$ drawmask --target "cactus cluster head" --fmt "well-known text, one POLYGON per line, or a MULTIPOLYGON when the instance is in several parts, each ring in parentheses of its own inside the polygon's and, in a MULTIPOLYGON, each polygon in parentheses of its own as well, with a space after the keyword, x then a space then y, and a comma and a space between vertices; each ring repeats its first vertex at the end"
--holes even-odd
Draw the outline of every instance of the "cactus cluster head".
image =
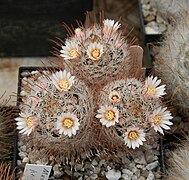
POLYGON ((129 52, 129 48, 130 44, 127 41, 123 35, 124 31, 120 29, 121 24, 112 20, 107 19, 100 23, 101 24, 96 23, 87 28, 81 26, 75 30, 71 37, 67 38, 64 44, 61 48, 60 52, 60 56, 63 57, 63 62, 66 64, 71 64, 72 68, 77 71, 78 75, 90 81, 96 79, 96 78, 100 79, 106 76, 114 76, 121 73, 129 70, 129 58, 130 60, 129 52))
POLYGON ((150 136, 153 130, 162 134, 164 134, 162 129, 168 130, 170 125, 173 123, 169 121, 172 117, 170 111, 168 111, 166 107, 162 105, 161 97, 165 94, 165 85, 160 85, 161 81, 156 78, 150 77, 146 78, 145 82, 134 78, 130 78, 126 79, 116 80, 110 83, 103 87, 99 94, 99 109, 97 110, 98 114, 96 116, 105 127, 104 132, 104 136, 111 138, 114 137, 115 141, 119 140, 125 143, 128 148, 134 149, 142 145, 145 140, 150 136))
POLYGON ((167 33, 162 45, 159 49, 159 52, 155 60, 154 65, 155 70, 160 78, 167 84, 167 90, 170 95, 175 99, 173 102, 178 111, 179 109, 180 111, 185 116, 189 116, 189 32, 188 34, 189 26, 189 22, 187 18, 186 18, 181 21, 177 21, 175 25, 171 27, 170 28, 167 33))
POLYGON ((63 159, 70 156, 76 156, 79 151, 85 151, 90 144, 94 144, 90 137, 92 136, 90 127, 91 127, 93 112, 93 102, 90 90, 85 84, 85 83, 73 76, 65 70, 63 71, 58 71, 54 72, 46 71, 42 73, 38 73, 28 78, 23 78, 22 83, 22 89, 21 93, 22 97, 22 101, 20 104, 20 116, 16 118, 18 128, 22 134, 28 135, 28 142, 32 138, 31 145, 36 144, 33 150, 44 148, 46 152, 55 156, 58 161, 59 157, 63 159), (41 141, 42 139, 46 141, 41 141))

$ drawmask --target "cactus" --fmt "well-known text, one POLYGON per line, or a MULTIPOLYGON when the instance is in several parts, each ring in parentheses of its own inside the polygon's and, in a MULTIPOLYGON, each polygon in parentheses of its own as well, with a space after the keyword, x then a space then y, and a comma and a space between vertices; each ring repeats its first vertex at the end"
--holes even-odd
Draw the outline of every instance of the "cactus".
POLYGON ((151 0, 150 2, 152 6, 156 8, 158 12, 159 13, 163 16, 161 17, 167 18, 167 20, 171 18, 180 18, 180 12, 184 10, 187 11, 189 7, 189 3, 188 0, 179 0, 181 1, 173 0, 151 0))
POLYGON ((166 179, 171 180, 176 180, 180 179, 187 180, 189 179, 189 141, 188 137, 187 137, 185 142, 182 142, 179 146, 178 144, 176 149, 170 153, 169 160, 168 164, 169 166, 167 173, 168 174, 166 178, 166 179))
POLYGON ((16 112, 13 108, 9 107, 5 107, 5 106, 7 102, 2 100, 2 96, 0 99, 0 146, 0 162, 5 161, 11 161, 13 157, 12 158, 13 154, 14 136, 15 132, 14 117, 14 116, 16 112))
POLYGON ((103 126, 102 136, 104 136, 103 138, 107 140, 106 144, 110 143, 110 148, 114 143, 115 147, 117 146, 122 146, 124 142, 128 148, 136 149, 141 145, 147 140, 152 139, 151 137, 154 133, 153 131, 159 132, 164 135, 163 129, 171 129, 166 125, 172 125, 172 122, 168 121, 173 118, 172 117, 170 112, 168 111, 166 107, 162 105, 161 97, 165 94, 165 85, 158 86, 162 82, 156 78, 149 77, 144 81, 134 78, 121 79, 111 82, 102 88, 99 94, 98 99, 98 108, 96 118, 100 120, 100 121, 103 126))
POLYGON ((47 158, 53 157, 58 162, 65 162, 66 159, 73 160, 78 159, 82 156, 87 156, 90 151, 91 147, 95 145, 94 131, 92 132, 91 126, 93 114, 93 102, 90 90, 85 84, 84 82, 78 79, 65 70, 63 71, 54 71, 56 72, 44 71, 42 74, 39 72, 26 78, 25 76, 22 80, 22 90, 20 94, 22 95, 22 100, 19 107, 21 111, 20 116, 16 119, 19 132, 24 135, 20 135, 23 140, 27 145, 28 149, 32 147, 32 152, 30 152, 29 157, 31 156, 30 160, 35 162, 41 157, 41 153, 46 154, 47 158))
POLYGON ((133 43, 137 39, 134 39, 129 43, 123 35, 126 30, 120 30, 121 23, 111 20, 107 19, 98 23, 100 24, 96 23, 92 24, 92 22, 88 22, 89 27, 85 28, 79 24, 79 28, 77 28, 73 33, 72 30, 67 27, 70 37, 66 39, 65 43, 61 47, 60 53, 58 55, 61 57, 60 62, 70 67, 76 72, 79 77, 86 80, 91 83, 95 80, 103 79, 104 77, 115 76, 119 73, 119 74, 124 73, 129 73, 130 67, 129 65, 130 61, 130 57, 129 48, 133 43))
POLYGON ((10 164, 8 164, 1 162, 0 167, 0 179, 3 180, 13 180, 14 178, 14 174, 11 170, 12 165, 10 164))
MULTIPOLYGON (((188 57, 189 49, 189 32, 188 34, 189 26, 189 19, 185 18, 181 20, 183 21, 177 21, 175 25, 171 27, 170 28, 167 33, 163 42, 162 46, 160 46, 158 55, 156 56, 154 64, 154 68, 158 76, 162 79, 165 84, 167 84, 167 91, 172 97, 176 99, 173 103, 178 111, 181 112, 184 117, 188 116, 189 114, 189 72, 188 74, 189 68, 189 55, 188 57)), ((185 17, 188 17, 188 14, 186 14, 185 17)))

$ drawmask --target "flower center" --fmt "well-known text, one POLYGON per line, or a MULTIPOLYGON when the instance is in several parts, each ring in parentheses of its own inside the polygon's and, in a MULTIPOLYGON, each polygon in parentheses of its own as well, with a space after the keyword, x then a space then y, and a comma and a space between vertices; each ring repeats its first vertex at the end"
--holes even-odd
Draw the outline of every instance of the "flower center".
POLYGON ((154 87, 150 86, 148 86, 147 91, 149 94, 154 95, 155 95, 156 91, 156 89, 154 87))
POLYGON ((63 126, 65 126, 67 128, 71 128, 74 124, 73 120, 69 118, 65 118, 63 121, 63 126))
POLYGON ((68 89, 69 87, 69 82, 65 79, 61 79, 63 80, 60 80, 58 84, 61 89, 68 89))
POLYGON ((159 125, 161 121, 161 117, 158 115, 156 115, 153 119, 155 125, 159 125))
POLYGON ((100 55, 100 50, 96 49, 94 49, 91 54, 93 58, 98 58, 100 55))
POLYGON ((107 110, 104 115, 107 120, 110 121, 114 120, 115 118, 115 112, 111 110, 107 110))
POLYGON ((119 100, 119 96, 117 95, 112 95, 112 98, 110 98, 114 101, 115 101, 119 100))
POLYGON ((69 53, 69 56, 73 57, 77 57, 78 53, 77 53, 76 49, 72 49, 69 53))
POLYGON ((139 136, 138 132, 134 130, 133 130, 129 132, 128 135, 129 139, 132 140, 136 140, 139 136))
POLYGON ((32 117, 28 117, 26 121, 27 127, 30 128, 33 126, 33 118, 32 117))

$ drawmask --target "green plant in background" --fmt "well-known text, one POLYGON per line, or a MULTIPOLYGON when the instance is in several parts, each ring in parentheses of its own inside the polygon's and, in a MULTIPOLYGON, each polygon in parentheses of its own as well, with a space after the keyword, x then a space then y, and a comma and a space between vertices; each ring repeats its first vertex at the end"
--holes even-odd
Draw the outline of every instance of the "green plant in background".
POLYGON ((7 102, 8 101, 2 100, 3 95, 2 97, 1 95, 0 100, 0 161, 12 161, 13 155, 13 150, 15 130, 14 118, 16 111, 14 108, 10 107, 5 107, 7 102))
POLYGON ((46 161, 50 161, 52 158, 58 162, 62 162, 66 163, 66 159, 72 160, 74 161, 82 156, 84 157, 90 154, 90 149, 95 146, 95 133, 92 129, 93 105, 93 101, 90 90, 85 84, 84 82, 78 79, 65 70, 61 71, 54 71, 56 72, 44 71, 41 74, 38 70, 37 73, 28 77, 23 78, 22 83, 22 89, 21 93, 22 97, 22 101, 19 107, 21 111, 19 115, 16 119, 17 123, 16 123, 20 133, 28 136, 20 136, 27 146, 27 150, 30 149, 29 156, 30 162, 35 162, 40 159, 42 153, 47 155, 46 161))
POLYGON ((167 86, 167 91, 174 99, 173 104, 175 105, 176 109, 182 113, 182 116, 187 117, 189 116, 189 32, 188 34, 189 27, 188 14, 182 15, 186 17, 187 18, 183 18, 182 21, 176 21, 174 26, 170 27, 170 28, 167 33, 163 42, 162 46, 160 46, 159 52, 154 63, 154 68, 157 74, 163 81, 167 86))

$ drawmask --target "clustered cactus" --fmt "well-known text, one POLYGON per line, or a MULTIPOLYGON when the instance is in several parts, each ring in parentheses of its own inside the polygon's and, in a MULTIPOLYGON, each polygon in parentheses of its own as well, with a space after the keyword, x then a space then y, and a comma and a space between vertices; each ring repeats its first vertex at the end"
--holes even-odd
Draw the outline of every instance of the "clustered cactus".
POLYGON ((127 65, 130 61, 129 45, 122 35, 122 31, 118 30, 120 26, 119 22, 115 22, 107 19, 99 24, 94 24, 86 29, 81 26, 75 30, 75 35, 70 32, 72 36, 65 40, 65 44, 60 51, 61 63, 58 70, 54 67, 49 70, 40 70, 30 72, 28 77, 22 77, 21 90, 20 94, 21 100, 19 107, 21 111, 19 117, 16 118, 17 124, 17 128, 23 136, 20 136, 32 154, 29 154, 30 161, 34 162, 39 158, 41 154, 45 154, 52 160, 65 163, 71 159, 72 164, 79 159, 91 155, 95 149, 109 148, 116 145, 121 141, 121 145, 126 149, 136 149, 146 141, 148 134, 153 134, 151 131, 163 133, 163 129, 168 130, 172 124, 170 121, 172 118, 170 111, 162 104, 162 96, 165 95, 165 85, 160 85, 161 81, 152 76, 144 80, 134 78, 130 78, 129 69, 127 65), (128 76, 122 75, 123 70, 128 76), (107 81, 103 82, 104 77, 107 81), (108 141, 107 145, 103 146, 108 141))
MULTIPOLYGON (((185 18, 181 20, 183 21, 177 21, 174 26, 170 27, 166 35, 162 45, 159 49, 159 52, 154 63, 154 68, 157 74, 163 81, 163 82, 167 84, 167 90, 170 95, 175 99, 173 102, 175 106, 182 114, 182 116, 187 117, 189 116, 189 60, 189 32, 188 34, 189 26, 189 22, 187 18, 185 18)), ((186 14, 186 17, 188 17, 188 14, 186 14)))

